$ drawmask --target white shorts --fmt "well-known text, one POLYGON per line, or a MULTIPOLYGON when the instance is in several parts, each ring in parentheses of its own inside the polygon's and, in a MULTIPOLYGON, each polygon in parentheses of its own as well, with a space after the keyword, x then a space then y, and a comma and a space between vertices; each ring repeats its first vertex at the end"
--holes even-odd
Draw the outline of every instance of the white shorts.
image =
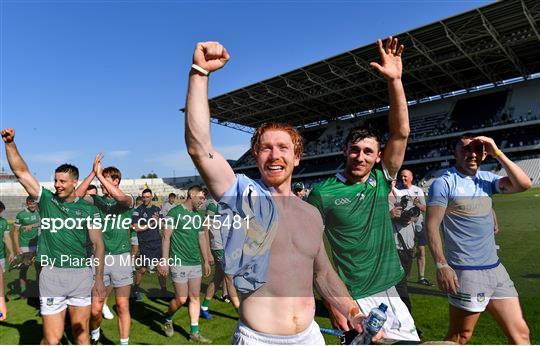
POLYGON ((356 300, 359 307, 365 315, 368 315, 371 309, 378 307, 382 303, 388 306, 386 313, 387 319, 382 328, 387 338, 390 339, 412 341, 420 341, 415 325, 414 321, 408 309, 399 296, 394 286, 388 289, 388 290, 380 292, 374 295, 356 300))
POLYGON ((274 335, 257 332, 248 327, 240 320, 238 320, 237 327, 233 335, 232 345, 261 345, 265 344, 278 345, 325 345, 325 341, 320 331, 319 325, 314 321, 303 331, 297 334, 288 336, 274 335))
POLYGON ((133 268, 131 264, 131 257, 130 253, 123 253, 125 254, 111 255, 106 255, 104 263, 104 274, 103 281, 105 286, 111 285, 116 288, 121 287, 128 286, 133 283, 133 268))
POLYGON ((518 297, 518 294, 510 277, 503 265, 500 264, 496 267, 491 269, 477 270, 455 270, 458 280, 459 286, 457 294, 448 294, 448 299, 450 304, 462 310, 473 312, 483 312, 491 299, 503 299, 507 298, 518 297))
POLYGON ((5 266, 5 259, 3 258, 1 259, 0 260, 0 271, 1 269, 3 273, 4 272, 6 271, 5 266))
POLYGON ((36 246, 28 246, 26 247, 20 247, 21 251, 24 253, 28 253, 30 252, 35 253, 37 248, 36 246))
POLYGON ((138 237, 136 236, 132 237, 131 238, 131 245, 136 246, 140 245, 139 244, 138 237))
POLYGON ((171 278, 174 283, 186 283, 189 279, 202 278, 202 270, 201 265, 195 265, 193 266, 170 266, 170 272, 171 278))
POLYGON ((40 299, 40 311, 42 315, 50 315, 58 313, 64 310, 69 306, 75 306, 82 307, 91 305, 91 292, 94 282, 91 268, 60 268, 47 266, 42 269, 39 279, 40 299))

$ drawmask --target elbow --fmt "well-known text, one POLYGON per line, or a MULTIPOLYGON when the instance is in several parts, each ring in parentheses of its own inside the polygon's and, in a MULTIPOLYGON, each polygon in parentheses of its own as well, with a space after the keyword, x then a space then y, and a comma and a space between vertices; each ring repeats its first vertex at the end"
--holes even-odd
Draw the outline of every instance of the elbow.
POLYGON ((532 186, 532 181, 531 183, 530 179, 528 179, 523 183, 525 184, 521 184, 522 190, 523 188, 522 192, 523 191, 530 189, 532 186))

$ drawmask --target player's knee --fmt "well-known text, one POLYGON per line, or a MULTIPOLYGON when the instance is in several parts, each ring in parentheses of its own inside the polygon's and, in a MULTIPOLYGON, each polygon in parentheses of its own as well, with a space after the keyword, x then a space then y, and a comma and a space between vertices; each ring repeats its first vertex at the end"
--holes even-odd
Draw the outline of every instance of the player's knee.
POLYGON ((528 326, 524 320, 522 319, 519 323, 516 332, 512 337, 515 340, 511 340, 511 344, 530 344, 530 331, 528 326))
POLYGON ((190 301, 191 302, 195 303, 199 303, 200 302, 200 298, 199 295, 194 295, 189 297, 190 301))
POLYGON ((61 337, 50 335, 44 335, 44 336, 41 343, 45 345, 59 345, 61 340, 61 337))
POLYGON ((126 300, 121 300, 116 302, 117 313, 120 315, 130 314, 129 313, 129 302, 126 300))
POLYGON ((186 303, 187 299, 187 297, 177 297, 176 300, 179 305, 184 305, 186 303))
POLYGON ((465 329, 467 330, 453 331, 449 331, 448 336, 447 334, 446 340, 455 342, 461 344, 466 344, 471 338, 473 334, 473 330, 471 329, 465 329))

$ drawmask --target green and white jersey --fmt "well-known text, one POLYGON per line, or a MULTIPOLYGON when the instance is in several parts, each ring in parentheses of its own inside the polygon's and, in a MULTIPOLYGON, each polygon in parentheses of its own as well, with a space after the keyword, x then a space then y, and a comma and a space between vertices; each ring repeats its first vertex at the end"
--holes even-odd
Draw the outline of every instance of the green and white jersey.
POLYGON ((373 168, 367 181, 363 183, 350 183, 340 174, 323 181, 312 190, 307 201, 318 208, 322 216, 325 226, 325 234, 331 246, 333 260, 338 273, 354 299, 364 298, 388 289, 398 283, 404 275, 395 245, 392 225, 388 210, 388 195, 391 189, 390 184, 391 179, 379 164, 373 168))
POLYGON ((0 259, 4 259, 5 257, 6 252, 4 248, 5 247, 4 240, 4 236, 7 234, 9 237, 9 227, 8 222, 5 218, 1 217, 0 218, 0 259))
POLYGON ((40 220, 39 213, 37 210, 33 212, 25 208, 16 214, 15 220, 14 227, 19 230, 19 246, 22 247, 36 246, 37 244, 40 226, 39 227, 40 220), (37 225, 30 230, 26 230, 25 226, 33 225, 37 225))
POLYGON ((93 205, 80 198, 76 198, 73 202, 66 202, 60 199, 49 190, 42 187, 40 192, 39 201, 40 207, 39 212, 41 219, 41 233, 38 241, 37 258, 43 265, 45 259, 50 266, 65 268, 81 268, 90 266, 91 261, 87 260, 91 257, 92 248, 88 233, 88 220, 92 226, 92 220, 99 223, 100 215, 99 210, 93 205))
MULTIPOLYGON (((121 205, 112 197, 93 195, 94 205, 99 209, 104 225, 102 230, 104 239, 105 253, 106 254, 116 255, 130 252, 131 246, 131 221, 133 212, 132 208, 126 207, 121 205)), ((131 205, 135 205, 133 199, 131 205)))
POLYGON ((167 215, 167 224, 173 223, 175 225, 170 240, 169 258, 176 260, 180 258, 182 266, 201 265, 201 257, 199 243, 199 236, 203 231, 202 224, 204 221, 204 217, 199 213, 186 210, 181 203, 169 211, 167 215))

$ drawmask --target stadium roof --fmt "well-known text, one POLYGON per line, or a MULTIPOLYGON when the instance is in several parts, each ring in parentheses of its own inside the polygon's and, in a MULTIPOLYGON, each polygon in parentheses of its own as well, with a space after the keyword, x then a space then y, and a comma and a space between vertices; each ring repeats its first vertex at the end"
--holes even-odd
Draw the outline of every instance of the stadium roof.
MULTIPOLYGON (((498 2, 473 10, 409 31, 396 35, 406 48, 403 79, 408 100, 419 100, 488 84, 497 84, 502 81, 518 77, 525 78, 540 71, 540 2, 535 0, 512 0, 498 2)), ((284 121, 300 126, 326 121, 372 109, 388 106, 386 82, 369 66, 369 61, 378 61, 378 53, 373 43, 327 59, 213 98, 209 101, 213 122, 241 130, 248 131, 266 121, 284 121)))

